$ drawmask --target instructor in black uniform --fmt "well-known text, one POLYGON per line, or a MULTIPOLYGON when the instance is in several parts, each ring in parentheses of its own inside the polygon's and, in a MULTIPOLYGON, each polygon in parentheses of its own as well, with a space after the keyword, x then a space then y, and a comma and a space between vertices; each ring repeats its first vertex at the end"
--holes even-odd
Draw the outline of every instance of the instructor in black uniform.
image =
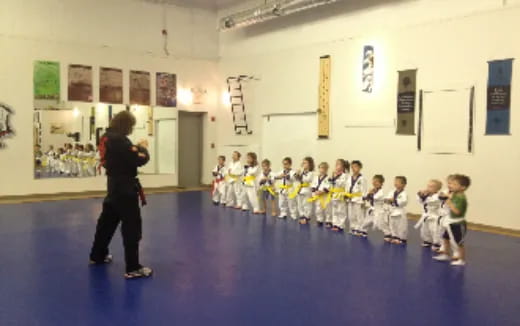
POLYGON ((142 266, 139 261, 139 244, 142 233, 142 222, 139 202, 141 198, 141 204, 145 205, 146 201, 140 184, 137 178, 137 168, 146 164, 149 160, 148 145, 147 141, 142 141, 137 145, 133 145, 127 136, 131 134, 136 121, 135 117, 129 111, 123 111, 114 116, 110 123, 110 126, 100 140, 99 148, 102 166, 106 169, 107 181, 107 195, 104 200, 102 212, 97 223, 95 238, 90 255, 90 264, 106 264, 112 262, 112 257, 109 253, 108 246, 120 222, 125 253, 126 269, 125 278, 129 279, 152 276, 152 272, 150 268, 142 266))

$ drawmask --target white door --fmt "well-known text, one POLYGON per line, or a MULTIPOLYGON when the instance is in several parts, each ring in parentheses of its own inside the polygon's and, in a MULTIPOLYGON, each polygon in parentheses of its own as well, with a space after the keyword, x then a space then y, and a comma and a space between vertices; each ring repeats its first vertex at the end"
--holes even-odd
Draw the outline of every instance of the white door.
POLYGON ((158 120, 156 124, 156 142, 157 172, 160 174, 174 174, 176 162, 176 145, 177 131, 176 120, 172 119, 167 120, 158 120))

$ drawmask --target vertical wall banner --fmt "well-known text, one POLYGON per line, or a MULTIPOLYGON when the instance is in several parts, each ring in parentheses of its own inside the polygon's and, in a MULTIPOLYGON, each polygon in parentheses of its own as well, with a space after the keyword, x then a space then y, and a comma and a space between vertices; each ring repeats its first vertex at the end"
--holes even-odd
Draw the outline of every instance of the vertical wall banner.
POLYGON ((0 104, 0 149, 4 148, 6 146, 3 141, 5 139, 13 136, 14 135, 14 131, 11 124, 11 115, 14 113, 11 107, 5 104, 1 103, 0 104))
POLYGON ((397 125, 396 134, 401 135, 415 135, 415 116, 416 94, 416 78, 417 70, 413 69, 413 70, 398 71, 398 84, 397 107, 397 125))
POLYGON ((153 136, 154 134, 154 126, 153 111, 153 107, 149 106, 151 107, 148 107, 147 118, 147 124, 148 136, 153 136))
POLYGON ((365 46, 363 52, 363 70, 362 75, 363 91, 366 92, 371 93, 373 88, 374 76, 374 46, 365 46))
POLYGON ((512 67, 513 59, 490 61, 489 64, 488 88, 487 95, 487 108, 486 131, 486 135, 499 135, 510 134, 510 115, 511 93, 512 67))
POLYGON ((167 73, 156 73, 156 105, 166 107, 176 107, 177 103, 177 86, 176 75, 167 73))
POLYGON ((96 119, 96 109, 93 105, 93 107, 91 107, 89 121, 89 140, 92 140, 95 135, 96 119))
POLYGON ((33 77, 34 87, 34 99, 43 100, 60 100, 60 67, 59 62, 43 61, 35 61, 34 66, 34 73, 33 77))
POLYGON ((331 57, 327 55, 320 57, 320 66, 319 89, 319 98, 318 121, 318 138, 322 139, 326 139, 329 137, 330 129, 330 118, 329 114, 330 86, 331 64, 331 57))
POLYGON ((142 71, 130 71, 130 104, 145 105, 150 105, 150 95, 151 97, 150 88, 150 73, 142 71))
POLYGON ((117 104, 123 104, 123 73, 121 69, 111 68, 106 68, 100 67, 100 102, 106 103, 117 104))
POLYGON ((92 74, 92 67, 83 65, 69 65, 68 76, 68 100, 72 101, 93 102, 92 74))

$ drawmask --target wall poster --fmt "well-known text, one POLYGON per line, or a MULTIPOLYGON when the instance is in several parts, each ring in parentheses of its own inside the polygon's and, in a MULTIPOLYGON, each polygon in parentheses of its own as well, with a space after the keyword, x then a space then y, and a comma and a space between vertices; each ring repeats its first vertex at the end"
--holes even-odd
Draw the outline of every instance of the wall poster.
POLYGON ((176 107, 177 103, 177 82, 175 74, 163 73, 156 73, 156 105, 166 107, 176 107))
POLYGON ((123 104, 123 73, 121 69, 111 68, 106 68, 100 67, 100 102, 104 103, 119 104, 123 104))
POLYGON ((93 102, 92 72, 92 67, 83 65, 77 65, 69 65, 68 76, 68 100, 72 101, 93 102))
POLYGON ((150 105, 150 98, 151 94, 150 89, 150 73, 142 71, 130 71, 130 104, 145 105, 150 105))
POLYGON ((362 75, 363 91, 366 92, 371 93, 373 88, 374 76, 374 46, 365 46, 363 52, 363 70, 362 75))
POLYGON ((0 149, 4 148, 6 146, 3 141, 3 140, 14 135, 14 131, 12 128, 11 121, 11 116, 13 112, 12 108, 6 104, 0 103, 0 149))
POLYGON ((486 135, 510 135, 510 117, 511 95, 511 91, 512 69, 513 59, 507 59, 505 60, 498 60, 489 62, 489 69, 487 97, 486 135))
POLYGON ((33 76, 34 88, 34 99, 43 100, 60 100, 60 66, 59 62, 43 61, 35 61, 34 66, 33 76))
POLYGON ((397 125, 396 134, 401 135, 415 135, 415 117, 416 95, 416 78, 417 70, 413 69, 413 70, 398 71, 398 84, 397 107, 397 125))

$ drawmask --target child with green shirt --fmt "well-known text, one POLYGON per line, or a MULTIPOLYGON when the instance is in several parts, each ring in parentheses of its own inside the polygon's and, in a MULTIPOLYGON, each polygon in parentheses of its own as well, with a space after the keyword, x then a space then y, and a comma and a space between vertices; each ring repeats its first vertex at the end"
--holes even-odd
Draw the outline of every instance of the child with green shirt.
POLYGON ((467 227, 465 217, 468 205, 465 194, 465 190, 470 186, 471 181, 468 176, 457 174, 449 181, 448 187, 450 191, 450 194, 446 203, 449 208, 450 212, 449 216, 443 222, 443 226, 445 230, 443 234, 443 243, 444 251, 437 256, 434 257, 435 260, 442 261, 451 261, 451 265, 456 266, 461 266, 465 265, 465 254, 464 241, 467 230, 467 227), (458 253, 456 257, 451 255, 451 247, 458 253))

